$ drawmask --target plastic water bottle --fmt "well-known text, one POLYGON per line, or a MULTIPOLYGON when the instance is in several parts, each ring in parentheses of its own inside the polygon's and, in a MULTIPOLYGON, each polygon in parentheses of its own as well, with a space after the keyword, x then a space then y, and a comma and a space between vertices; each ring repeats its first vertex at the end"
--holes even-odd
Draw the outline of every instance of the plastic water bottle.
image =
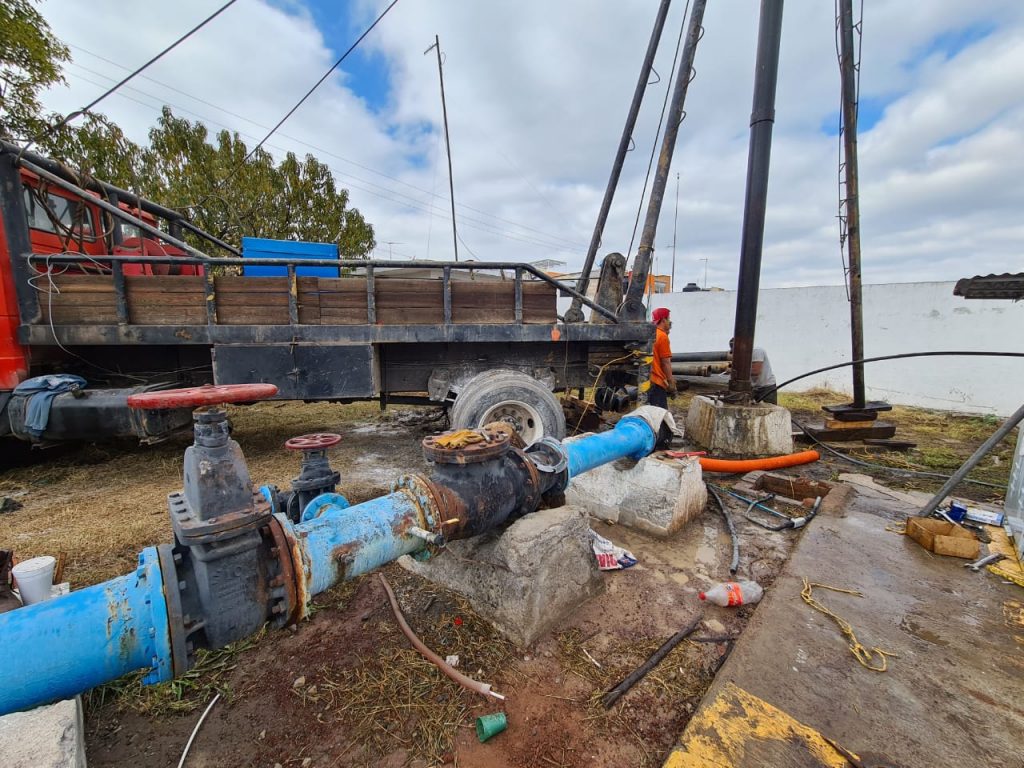
POLYGON ((742 581, 738 582, 728 582, 717 584, 705 592, 698 592, 698 598, 703 601, 707 601, 717 605, 730 607, 748 604, 754 604, 760 601, 763 595, 763 588, 754 581, 742 581))

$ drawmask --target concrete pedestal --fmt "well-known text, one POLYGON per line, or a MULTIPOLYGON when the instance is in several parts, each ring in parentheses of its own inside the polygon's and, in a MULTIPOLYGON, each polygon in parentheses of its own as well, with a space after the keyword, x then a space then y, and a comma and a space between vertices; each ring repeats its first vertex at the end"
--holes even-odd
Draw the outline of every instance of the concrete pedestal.
POLYGON ((694 458, 682 460, 662 459, 651 456, 635 462, 625 459, 598 467, 574 479, 566 490, 566 501, 587 511, 592 517, 628 526, 659 537, 670 536, 703 510, 707 501, 707 494, 698 460, 694 458))
POLYGON ((453 542, 440 554, 426 562, 419 562, 408 556, 400 558, 399 563, 408 570, 466 597, 476 612, 493 623, 502 634, 521 646, 528 646, 587 599, 600 593, 604 587, 590 544, 589 526, 585 511, 573 506, 564 506, 557 509, 537 511, 515 522, 501 534, 485 534, 469 540, 453 542))
POLYGON ((747 458, 793 453, 792 426, 790 414, 785 408, 772 404, 740 405, 727 404, 699 395, 692 400, 687 417, 687 436, 714 456, 735 456, 747 458))
POLYGON ((82 707, 80 697, 27 711, 9 714, 0 718, 0 754, 4 768, 86 768, 82 707))

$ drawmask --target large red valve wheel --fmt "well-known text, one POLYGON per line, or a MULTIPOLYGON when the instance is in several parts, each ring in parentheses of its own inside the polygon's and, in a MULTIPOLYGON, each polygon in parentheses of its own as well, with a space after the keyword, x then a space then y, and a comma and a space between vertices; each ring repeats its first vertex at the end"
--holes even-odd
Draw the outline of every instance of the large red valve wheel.
POLYGON ((341 441, 341 436, 334 433, 314 433, 305 435, 294 437, 286 441, 285 448, 291 450, 303 451, 322 450, 335 446, 341 441))
POLYGON ((277 394, 278 389, 277 385, 262 383, 227 385, 206 385, 198 387, 155 391, 130 395, 127 400, 129 408, 158 410, 205 406, 232 403, 247 403, 267 399, 277 394))

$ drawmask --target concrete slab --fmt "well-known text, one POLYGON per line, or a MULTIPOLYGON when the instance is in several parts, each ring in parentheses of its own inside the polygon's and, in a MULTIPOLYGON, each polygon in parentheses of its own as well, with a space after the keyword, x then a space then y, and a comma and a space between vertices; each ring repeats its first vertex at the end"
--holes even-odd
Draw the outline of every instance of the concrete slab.
POLYGON ((476 612, 493 623, 500 632, 521 646, 528 646, 589 598, 603 591, 604 585, 591 548, 587 513, 580 508, 569 505, 556 509, 540 510, 517 521, 500 534, 487 534, 464 541, 452 542, 440 554, 426 562, 419 562, 408 556, 400 558, 399 563, 408 570, 465 596, 476 612))
POLYGON ((762 403, 748 406, 727 404, 704 396, 697 396, 692 399, 687 416, 686 425, 687 437, 716 456, 730 456, 755 457, 793 453, 792 425, 789 411, 777 405, 762 403))
POLYGON ((26 711, 0 717, 0 754, 4 768, 86 768, 82 707, 80 697, 26 711))
MULTIPOLYGON (((875 493, 853 496, 844 511, 824 510, 804 533, 785 569, 770 589, 701 704, 700 713, 710 710, 735 687, 864 758, 902 767, 959 768, 963 766, 1020 767, 1024 712, 1020 697, 1024 663, 1024 592, 986 573, 975 574, 963 568, 961 560, 930 555, 910 539, 890 531, 910 510, 904 501, 875 493), (851 624, 861 644, 893 653, 886 672, 874 672, 858 664, 833 620, 809 607, 800 599, 803 578, 861 592, 863 597, 816 590, 815 597, 851 624)), ((700 728, 709 720, 696 715, 666 766, 704 766, 697 758, 709 735, 700 728)), ((758 750, 738 748, 717 765, 741 766, 830 764, 821 753, 807 750, 778 762, 760 760, 758 750)), ((734 707, 718 719, 734 724, 743 714, 734 707)), ((760 738, 753 727, 745 730, 748 745, 760 738)), ((709 617, 728 610, 708 606, 709 617)))
POLYGON ((703 511, 707 502, 707 492, 703 482, 699 461, 694 458, 679 460, 648 456, 636 462, 626 459, 596 468, 573 480, 565 492, 567 503, 584 509, 594 518, 632 527, 659 537, 668 537, 703 511))

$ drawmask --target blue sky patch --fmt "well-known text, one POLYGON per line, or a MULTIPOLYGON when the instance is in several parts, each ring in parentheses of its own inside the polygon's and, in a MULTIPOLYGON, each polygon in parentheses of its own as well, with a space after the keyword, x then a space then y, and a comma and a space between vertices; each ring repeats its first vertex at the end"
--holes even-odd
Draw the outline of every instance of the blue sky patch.
MULTIPOLYGON (((391 85, 387 63, 384 56, 371 50, 365 41, 350 54, 340 68, 346 75, 346 85, 351 91, 365 102, 371 111, 379 113, 387 106, 391 90, 391 85)), ((322 35, 327 46, 338 59, 363 32, 371 20, 353 16, 355 3, 346 0, 307 0, 304 4, 322 35)), ((283 9, 289 10, 287 3, 283 9)))
MULTIPOLYGON (((872 97, 862 97, 859 102, 858 113, 858 133, 863 133, 872 129, 882 119, 886 107, 895 100, 895 97, 888 98, 872 97)), ((839 123, 840 111, 837 109, 824 118, 821 124, 821 132, 829 136, 837 136, 839 132, 839 123)))
POLYGON ((986 38, 996 31, 997 26, 994 22, 986 20, 977 22, 966 26, 947 30, 941 33, 928 42, 909 62, 916 62, 937 54, 942 55, 946 60, 950 60, 970 46, 986 38))

